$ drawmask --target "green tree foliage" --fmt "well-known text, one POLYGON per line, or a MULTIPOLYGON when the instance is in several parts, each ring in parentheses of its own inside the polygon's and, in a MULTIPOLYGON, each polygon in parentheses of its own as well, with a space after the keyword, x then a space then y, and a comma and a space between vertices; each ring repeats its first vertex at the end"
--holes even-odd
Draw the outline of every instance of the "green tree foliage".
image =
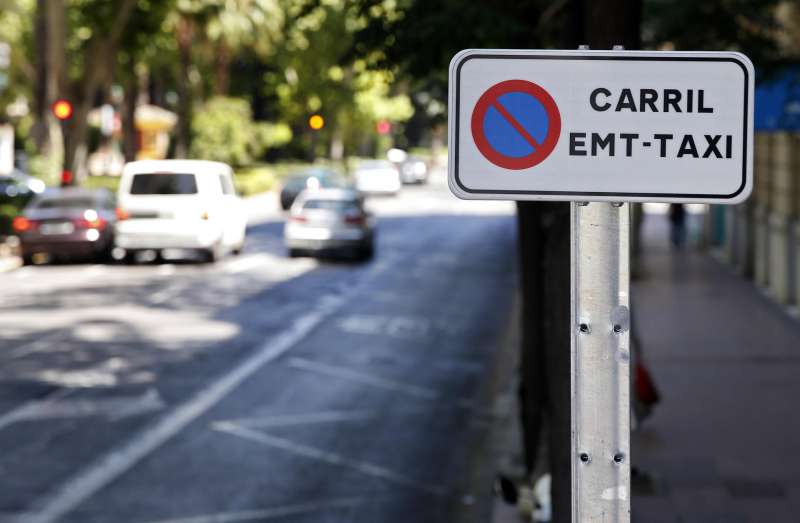
POLYGON ((347 152, 352 152, 367 139, 375 135, 375 123, 383 118, 399 124, 409 119, 414 111, 409 97, 396 83, 392 72, 387 70, 376 71, 368 69, 364 60, 354 59, 351 52, 357 33, 365 22, 351 1, 331 0, 317 3, 294 0, 284 0, 287 16, 287 23, 284 40, 276 50, 271 63, 273 70, 265 75, 267 91, 275 93, 280 109, 280 115, 295 128, 308 131, 306 123, 311 114, 320 113, 326 118, 326 127, 318 134, 321 140, 339 142, 347 152))
POLYGON ((353 51, 357 56, 363 57, 373 66, 381 68, 398 68, 401 74, 418 79, 428 79, 439 86, 438 93, 446 93, 447 65, 454 54, 461 49, 478 47, 493 48, 522 48, 551 47, 560 42, 563 22, 568 13, 567 1, 529 0, 354 0, 359 13, 366 21, 356 35, 353 51))
POLYGON ((676 2, 672 0, 646 0, 645 4, 643 34, 645 45, 652 48, 673 48, 677 50, 734 50, 746 53, 757 66, 763 67, 779 58, 777 37, 780 24, 776 18, 776 7, 782 0, 705 0, 698 2, 676 2))
POLYGON ((287 125, 259 123, 253 122, 251 109, 247 100, 225 97, 213 97, 195 112, 192 122, 192 131, 194 135, 190 154, 194 158, 220 161, 236 166, 250 165, 269 148, 283 145, 291 139, 291 132, 287 125))

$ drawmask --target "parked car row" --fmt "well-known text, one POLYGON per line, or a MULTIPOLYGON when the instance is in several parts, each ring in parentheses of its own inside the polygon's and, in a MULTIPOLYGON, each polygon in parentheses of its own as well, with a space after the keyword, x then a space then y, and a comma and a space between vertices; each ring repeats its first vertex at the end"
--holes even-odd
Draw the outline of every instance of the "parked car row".
MULTIPOLYGON (((6 183, 7 191, 29 191, 33 196, 20 215, 14 219, 12 226, 19 239, 23 263, 32 264, 40 254, 52 258, 90 257, 97 260, 116 259, 133 262, 144 252, 157 253, 192 251, 208 262, 213 262, 228 253, 238 254, 244 246, 247 222, 242 202, 235 192, 231 167, 223 163, 197 160, 151 160, 131 162, 124 167, 117 193, 73 187, 44 190, 25 178, 6 183)), ((348 250, 364 260, 374 253, 375 219, 364 207, 364 195, 396 194, 404 183, 423 183, 427 178, 427 166, 422 160, 404 155, 400 161, 382 160, 367 160, 358 165, 350 184, 330 169, 314 168, 292 174, 285 182, 280 194, 280 206, 288 212, 283 236, 290 256, 348 250)))
POLYGON ((213 262, 228 252, 240 253, 245 241, 246 217, 240 200, 235 193, 231 168, 223 163, 192 160, 133 161, 125 166, 116 197, 108 191, 77 188, 49 189, 34 197, 12 224, 19 238, 23 263, 32 264, 36 256, 44 254, 51 258, 91 257, 98 259, 116 258, 133 262, 142 251, 161 252, 167 250, 191 251, 200 254, 205 261, 213 262))

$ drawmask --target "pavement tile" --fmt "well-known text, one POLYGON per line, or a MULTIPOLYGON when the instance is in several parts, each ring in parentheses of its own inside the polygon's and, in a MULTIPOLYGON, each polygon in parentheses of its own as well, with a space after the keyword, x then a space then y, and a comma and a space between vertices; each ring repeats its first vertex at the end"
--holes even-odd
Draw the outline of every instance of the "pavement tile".
MULTIPOLYGON (((800 453, 796 453, 794 435, 800 433, 796 404, 786 400, 800 394, 797 372, 800 361, 800 323, 788 317, 781 308, 765 298, 753 284, 696 249, 673 250, 668 245, 668 223, 665 216, 646 215, 643 231, 643 278, 633 283, 633 298, 643 351, 663 398, 650 419, 632 436, 634 463, 652 478, 654 496, 633 498, 634 521, 651 522, 663 520, 671 509, 680 523, 776 523, 800 520, 800 492, 795 471, 800 467, 800 453)), ((693 227, 699 230, 698 216, 693 216, 693 227)))
POLYGON ((678 514, 671 499, 665 497, 643 496, 637 496, 634 494, 632 501, 632 510, 631 523, 681 523, 678 514))
POLYGON ((797 523, 798 519, 798 514, 789 501, 785 499, 737 499, 731 501, 730 506, 737 514, 741 514, 748 523, 797 523))

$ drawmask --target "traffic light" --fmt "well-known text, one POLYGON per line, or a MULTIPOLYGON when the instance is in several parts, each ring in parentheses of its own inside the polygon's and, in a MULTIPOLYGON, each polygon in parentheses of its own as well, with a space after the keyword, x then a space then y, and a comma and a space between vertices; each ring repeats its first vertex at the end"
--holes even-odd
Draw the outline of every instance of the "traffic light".
POLYGON ((323 117, 318 114, 313 114, 309 119, 308 124, 311 129, 315 131, 321 130, 324 126, 325 122, 323 117))
POLYGON ((61 186, 63 187, 72 186, 74 178, 72 171, 64 169, 61 175, 61 186))
POLYGON ((376 125, 376 131, 381 135, 388 135, 391 131, 391 123, 387 120, 379 120, 376 125))
POLYGON ((54 115, 57 119, 61 121, 65 121, 72 117, 73 111, 73 107, 71 103, 67 100, 63 99, 58 99, 53 103, 52 107, 52 111, 54 115))

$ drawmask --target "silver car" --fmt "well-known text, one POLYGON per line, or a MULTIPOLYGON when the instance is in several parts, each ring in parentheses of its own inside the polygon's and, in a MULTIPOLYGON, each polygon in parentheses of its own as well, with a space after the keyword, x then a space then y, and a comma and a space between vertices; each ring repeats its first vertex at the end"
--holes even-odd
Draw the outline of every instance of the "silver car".
POLYGON ((374 217, 364 209, 363 200, 357 191, 346 189, 320 189, 303 191, 297 198, 291 208, 285 224, 284 237, 290 256, 295 257, 307 253, 321 253, 327 251, 347 251, 355 253, 360 259, 367 259, 373 256, 374 248, 374 217))

